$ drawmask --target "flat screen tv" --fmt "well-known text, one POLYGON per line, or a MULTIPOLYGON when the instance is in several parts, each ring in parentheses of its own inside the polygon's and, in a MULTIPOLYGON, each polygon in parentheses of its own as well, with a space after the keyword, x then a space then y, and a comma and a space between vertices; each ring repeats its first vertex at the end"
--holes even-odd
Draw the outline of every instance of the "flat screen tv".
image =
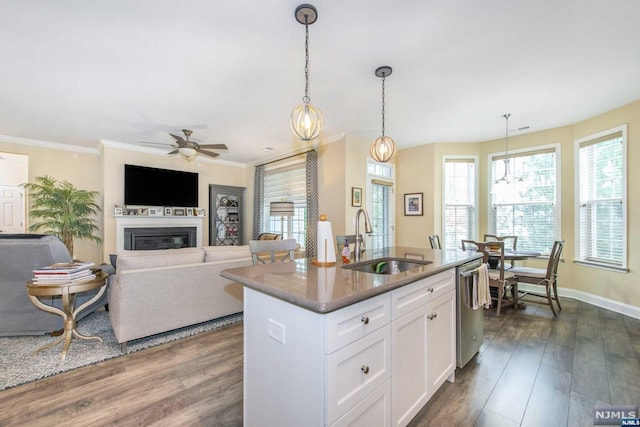
POLYGON ((124 203, 128 205, 194 207, 198 207, 198 173, 164 169, 125 164, 124 179, 124 203))

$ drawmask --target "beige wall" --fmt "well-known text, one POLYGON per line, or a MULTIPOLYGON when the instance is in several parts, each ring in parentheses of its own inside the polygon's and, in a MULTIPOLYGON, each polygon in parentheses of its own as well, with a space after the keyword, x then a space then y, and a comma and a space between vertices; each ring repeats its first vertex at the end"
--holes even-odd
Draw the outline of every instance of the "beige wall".
MULTIPOLYGON (((553 144, 561 144, 561 236, 565 241, 563 256, 564 261, 559 268, 560 286, 633 306, 640 307, 640 288, 636 285, 640 280, 638 273, 640 266, 640 223, 634 220, 640 213, 640 195, 632 185, 640 180, 640 170, 634 167, 634 159, 640 158, 640 100, 628 105, 570 126, 509 137, 510 151, 529 147, 553 144), (575 157, 574 140, 618 126, 628 123, 627 157, 629 161, 628 174, 628 274, 575 264, 575 180, 574 173, 575 157)), ((397 184, 397 245, 426 246, 428 234, 441 234, 442 190, 442 155, 479 155, 479 238, 487 231, 489 211, 488 200, 489 188, 488 165, 488 154, 504 151, 504 138, 496 140, 469 144, 433 144, 402 150, 398 153, 397 184), (425 217, 403 217, 402 196, 408 192, 425 192, 425 217)), ((546 264, 541 261, 530 261, 531 266, 542 267, 546 264)))
MULTIPOLYGON (((248 181, 247 168, 208 161, 187 161, 177 156, 170 156, 153 154, 142 152, 125 150, 108 146, 103 146, 101 160, 101 167, 104 184, 103 198, 104 208, 104 228, 103 259, 108 261, 108 255, 115 252, 115 225, 114 210, 115 204, 124 204, 124 164, 131 164, 192 172, 197 172, 199 176, 199 206, 205 209, 207 216, 203 222, 203 244, 208 245, 209 229, 209 184, 245 187, 253 186, 253 181, 248 181)), ((248 197, 249 192, 245 191, 244 198, 248 197)))
MULTIPOLYGON (((640 172, 632 161, 640 157, 640 100, 626 106, 570 126, 510 137, 510 149, 514 150, 534 146, 553 144, 561 144, 561 179, 562 237, 566 242, 563 263, 560 268, 561 286, 634 306, 640 307, 640 287, 636 286, 640 264, 640 224, 633 221, 640 213, 640 195, 632 185, 640 180, 640 172), (574 141, 579 138, 621 125, 628 123, 628 245, 629 273, 625 274, 578 265, 573 262, 575 249, 574 141)), ((76 257, 102 263, 115 248, 113 205, 123 202, 123 163, 199 172, 200 176, 200 205, 208 210, 208 184, 215 184, 245 187, 247 241, 251 235, 254 167, 244 168, 209 162, 187 162, 179 158, 104 147, 101 154, 39 147, 0 140, 0 151, 29 155, 29 180, 47 174, 61 180, 65 178, 81 189, 102 191, 101 202, 104 212, 98 220, 104 240, 102 246, 88 241, 76 241, 76 257)), ((504 139, 478 143, 429 144, 399 151, 396 160, 396 245, 426 247, 428 234, 441 234, 442 188, 442 155, 479 155, 479 237, 487 231, 488 208, 488 154, 504 151, 504 139), (424 215, 419 217, 404 217, 403 194, 423 192, 424 215)), ((356 136, 347 137, 319 148, 319 204, 321 213, 326 213, 332 222, 334 234, 348 234, 354 232, 353 219, 357 208, 351 207, 351 187, 363 188, 363 206, 366 206, 366 167, 370 141, 356 136)), ((205 243, 208 236, 208 221, 205 221, 205 243)))
MULTIPOLYGON (((67 149, 57 149, 4 141, 0 140, 0 152, 4 152, 28 155, 29 161, 28 182, 34 182, 34 177, 49 175, 59 181, 67 180, 80 189, 91 191, 101 191, 100 178, 98 173, 100 160, 98 153, 89 153, 67 149)), ((95 262, 102 262, 101 245, 89 240, 76 240, 74 244, 74 258, 95 262)), ((96 220, 99 230, 97 234, 101 237, 103 220, 101 212, 96 220)), ((27 217, 27 226, 34 221, 27 217)))

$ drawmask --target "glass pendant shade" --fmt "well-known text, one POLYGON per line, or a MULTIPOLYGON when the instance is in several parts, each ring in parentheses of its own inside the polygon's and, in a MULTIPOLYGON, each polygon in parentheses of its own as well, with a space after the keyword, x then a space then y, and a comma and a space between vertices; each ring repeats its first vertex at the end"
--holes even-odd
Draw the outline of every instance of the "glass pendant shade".
POLYGON ((385 80, 392 72, 392 68, 386 65, 377 68, 374 74, 382 79, 382 134, 373 141, 370 147, 370 155, 376 162, 384 163, 393 158, 396 152, 396 145, 394 141, 391 137, 385 135, 385 80))
POLYGON ((291 128, 295 137, 303 141, 307 142, 317 138, 323 129, 324 121, 322 112, 317 108, 310 104, 309 89, 309 25, 315 23, 318 17, 317 9, 313 6, 309 4, 301 4, 296 9, 294 15, 297 21, 305 26, 305 90, 302 104, 298 105, 293 111, 291 115, 291 128))
POLYGON ((309 103, 304 103, 297 106, 293 111, 291 115, 291 128, 295 136, 302 141, 310 141, 318 137, 323 128, 324 122, 323 115, 320 109, 315 107, 309 103))
POLYGON ((197 155, 197 150, 191 147, 182 147, 178 149, 179 153, 184 159, 189 160, 193 160, 197 155))
POLYGON ((392 138, 387 136, 380 136, 373 142, 370 148, 370 155, 375 161, 383 163, 389 161, 395 155, 396 151, 396 145, 392 138))

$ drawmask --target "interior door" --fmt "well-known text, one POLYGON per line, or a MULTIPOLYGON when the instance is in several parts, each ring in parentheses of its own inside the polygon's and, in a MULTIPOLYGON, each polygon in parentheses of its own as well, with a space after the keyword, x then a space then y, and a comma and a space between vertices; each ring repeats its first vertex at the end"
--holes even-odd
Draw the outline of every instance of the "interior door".
POLYGON ((0 185, 0 233, 9 234, 17 234, 25 232, 24 209, 24 189, 20 186, 4 185, 0 185))

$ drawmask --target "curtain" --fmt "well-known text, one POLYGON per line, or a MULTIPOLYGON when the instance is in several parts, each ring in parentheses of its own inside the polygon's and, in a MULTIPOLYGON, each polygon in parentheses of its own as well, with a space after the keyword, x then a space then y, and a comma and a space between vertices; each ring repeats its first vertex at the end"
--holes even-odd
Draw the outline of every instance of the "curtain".
POLYGON ((263 210, 264 188, 265 165, 260 165, 256 166, 254 178, 254 193, 253 216, 253 235, 252 239, 256 241, 262 230, 263 210))
POLYGON ((313 257, 317 255, 317 222, 319 219, 318 186, 318 166, 317 151, 313 150, 307 153, 306 160, 306 181, 307 215, 306 222, 305 257, 313 257))

